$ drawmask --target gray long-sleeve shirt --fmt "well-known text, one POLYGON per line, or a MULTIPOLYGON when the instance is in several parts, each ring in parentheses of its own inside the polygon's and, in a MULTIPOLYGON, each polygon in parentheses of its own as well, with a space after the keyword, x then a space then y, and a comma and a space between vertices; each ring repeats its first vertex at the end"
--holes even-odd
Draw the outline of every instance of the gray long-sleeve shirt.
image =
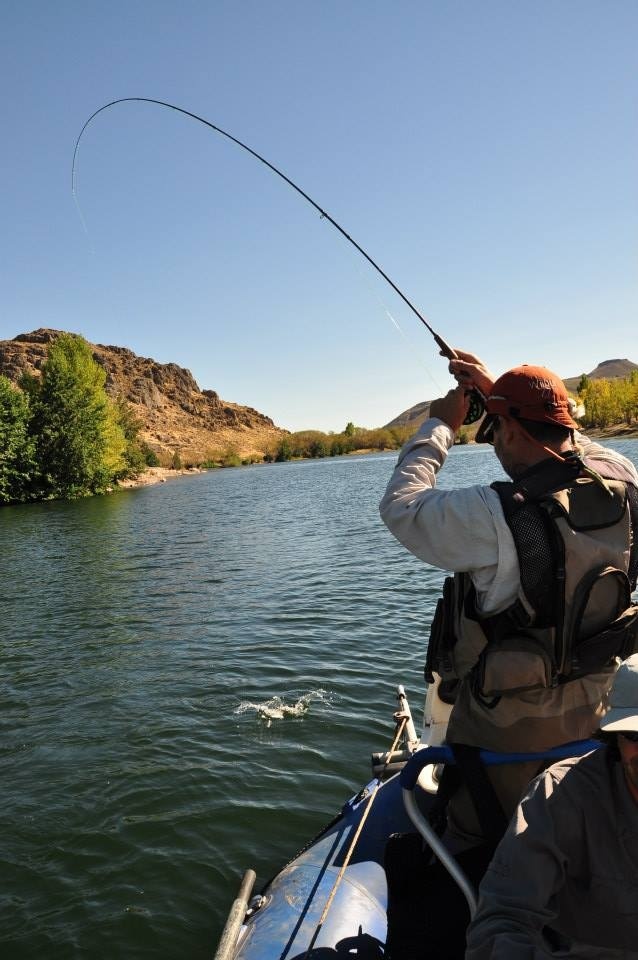
MULTIPOLYGON (((401 449, 397 464, 380 504, 381 517, 391 532, 409 551, 428 564, 448 571, 469 571, 477 593, 478 609, 485 615, 502 611, 516 600, 520 584, 518 560, 512 535, 506 522, 498 494, 489 486, 471 486, 449 490, 436 488, 436 478, 454 441, 454 431, 440 419, 425 420, 417 433, 401 449)), ((635 466, 624 456, 578 433, 575 443, 586 463, 606 478, 630 482, 638 487, 638 473, 635 466)))
POLYGON ((539 960, 557 956, 574 960, 635 960, 638 956, 638 806, 629 793, 620 762, 610 762, 605 747, 579 760, 572 759, 552 766, 535 780, 521 802, 481 884, 478 912, 468 931, 467 960, 539 960), (542 930, 546 925, 566 940, 565 945, 553 953, 542 930))

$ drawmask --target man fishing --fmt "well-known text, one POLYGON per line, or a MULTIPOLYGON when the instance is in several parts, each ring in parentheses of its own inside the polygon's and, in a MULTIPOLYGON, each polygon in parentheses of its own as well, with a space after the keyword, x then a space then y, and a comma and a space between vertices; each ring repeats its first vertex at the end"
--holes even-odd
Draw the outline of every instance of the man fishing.
POLYGON ((513 958, 563 957, 584 959, 638 958, 638 912, 635 905, 638 880, 638 654, 623 662, 614 678, 609 697, 609 708, 600 727, 607 746, 581 758, 555 764, 538 777, 522 800, 481 884, 478 911, 468 931, 466 960, 509 960, 513 958))
POLYGON ((453 773, 444 775, 445 793, 452 793, 447 814, 449 831, 461 846, 499 838, 530 779, 540 771, 536 763, 484 768, 477 762, 478 749, 535 752, 587 737, 599 726, 602 700, 616 668, 616 657, 625 657, 638 648, 638 610, 630 603, 638 569, 638 473, 627 458, 578 434, 563 382, 548 369, 530 366, 517 367, 496 379, 475 355, 459 352, 449 365, 460 386, 431 404, 430 417, 403 449, 380 506, 381 517, 395 537, 422 561, 455 574, 447 578, 431 629, 426 666, 427 680, 441 676, 445 696, 454 701, 446 738, 455 752, 462 783, 452 783, 453 773), (468 408, 467 390, 474 388, 486 398, 486 415, 477 435, 477 442, 490 442, 511 482, 449 490, 436 489, 436 479, 468 408))

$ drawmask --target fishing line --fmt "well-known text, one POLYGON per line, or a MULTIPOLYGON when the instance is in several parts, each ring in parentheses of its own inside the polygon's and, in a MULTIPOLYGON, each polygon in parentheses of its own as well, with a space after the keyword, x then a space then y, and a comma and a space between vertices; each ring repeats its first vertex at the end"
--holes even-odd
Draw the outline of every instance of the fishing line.
MULTIPOLYGON (((76 164, 80 142, 85 131, 91 122, 102 112, 116 105, 127 102, 150 103, 176 111, 201 123, 237 145, 262 163, 283 180, 317 210, 321 218, 327 220, 370 264, 384 279, 404 302, 430 333, 439 347, 442 354, 449 359, 455 359, 457 354, 433 328, 415 306, 376 262, 343 228, 339 223, 289 177, 249 146, 215 124, 192 112, 168 102, 146 97, 128 97, 116 99, 102 106, 89 117, 81 129, 74 148, 71 175, 71 187, 76 204, 79 208, 76 191, 76 164)), ((475 398, 471 398, 470 409, 466 423, 475 421, 483 413, 478 392, 473 391, 475 398)))
MULTIPOLYGON (((378 292, 371 282, 369 274, 364 272, 360 261, 357 261, 356 268, 361 279, 370 295, 377 303, 395 328, 404 340, 408 341, 409 339, 405 332, 393 314, 385 301, 378 292)), ((346 247, 346 242, 340 234, 337 239, 346 247)))
MULTIPOLYGON (((356 264, 357 273, 362 281, 371 297, 373 298, 406 343, 409 345, 414 342, 409 335, 404 330, 386 302, 379 292, 376 286, 372 283, 372 279, 369 272, 364 270, 360 260, 357 259, 356 264)), ((424 364, 423 369, 426 375, 431 381, 437 391, 442 395, 445 391, 438 382, 428 367, 424 364)), ((336 238, 343 244, 344 248, 347 248, 347 243, 339 233, 336 238)))
POLYGON ((73 197, 80 221, 87 238, 87 239, 91 240, 89 233, 83 214, 82 210, 78 201, 77 195, 75 190, 73 187, 73 197))

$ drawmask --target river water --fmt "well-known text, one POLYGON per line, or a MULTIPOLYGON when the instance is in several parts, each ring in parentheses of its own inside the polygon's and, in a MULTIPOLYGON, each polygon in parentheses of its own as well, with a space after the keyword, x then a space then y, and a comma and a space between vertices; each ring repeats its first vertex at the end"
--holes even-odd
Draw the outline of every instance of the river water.
MULTIPOLYGON (((370 778, 369 753, 390 747, 395 684, 404 682, 417 716, 422 706, 426 630, 443 575, 409 556, 383 527, 376 508, 397 457, 384 454, 214 471, 104 498, 0 509, 1 552, 0 745, 0 946, 7 959, 210 958, 244 869, 254 867, 262 884, 370 778)), ((439 480, 442 487, 488 482, 500 475, 491 448, 454 447, 439 480)), ((638 464, 638 440, 611 443, 638 464)))

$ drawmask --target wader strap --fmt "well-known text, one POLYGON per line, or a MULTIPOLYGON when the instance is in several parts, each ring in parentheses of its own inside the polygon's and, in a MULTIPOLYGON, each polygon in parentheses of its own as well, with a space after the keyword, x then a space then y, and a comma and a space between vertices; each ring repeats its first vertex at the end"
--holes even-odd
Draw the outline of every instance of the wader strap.
POLYGON ((447 825, 446 811, 450 799, 460 787, 463 782, 462 773, 457 765, 445 764, 439 780, 438 788, 428 813, 428 819, 431 825, 438 835, 442 837, 447 825))
POLYGON ((449 744, 454 755, 457 766, 467 787, 476 811, 479 822, 485 838, 496 845, 502 837, 508 825, 508 821, 493 786, 479 757, 480 748, 456 743, 449 744))

